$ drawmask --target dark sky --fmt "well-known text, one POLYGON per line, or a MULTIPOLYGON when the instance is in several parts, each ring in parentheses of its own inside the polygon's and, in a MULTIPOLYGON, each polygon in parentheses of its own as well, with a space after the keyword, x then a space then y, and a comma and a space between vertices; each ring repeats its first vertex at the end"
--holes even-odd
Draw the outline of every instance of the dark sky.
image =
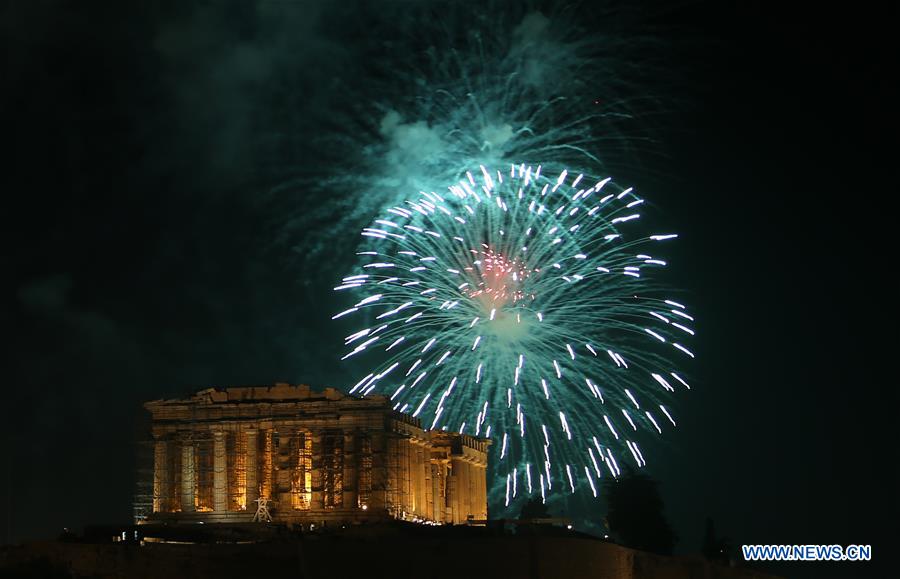
MULTIPOLYGON (((345 75, 366 64, 327 2, 287 3, 278 17, 255 19, 251 2, 22 2, 3 2, 3 199, 3 325, 12 349, 3 383, 3 541, 50 537, 66 526, 129 520, 134 444, 147 426, 141 402, 215 385, 266 384, 277 380, 339 386, 346 381, 329 328, 330 290, 297 264, 279 218, 294 199, 273 197, 271 188, 307 160, 307 139, 338 100, 328 94, 336 69, 345 75)), ((680 404, 680 429, 649 454, 684 553, 698 551, 707 515, 733 543, 873 543, 876 559, 889 557, 884 532, 897 518, 896 379, 888 370, 896 343, 893 267, 896 262, 889 219, 896 191, 895 59, 896 9, 863 5, 791 7, 753 2, 683 2, 647 5, 645 19, 664 41, 665 88, 655 87, 671 104, 658 132, 661 153, 645 161, 653 171, 631 177, 682 234, 675 258, 678 280, 700 317, 693 390, 680 404)), ((779 567, 786 576, 877 576, 883 566, 821 564, 779 567)), ((315 229, 293 229, 291 236, 318 235, 315 229)))

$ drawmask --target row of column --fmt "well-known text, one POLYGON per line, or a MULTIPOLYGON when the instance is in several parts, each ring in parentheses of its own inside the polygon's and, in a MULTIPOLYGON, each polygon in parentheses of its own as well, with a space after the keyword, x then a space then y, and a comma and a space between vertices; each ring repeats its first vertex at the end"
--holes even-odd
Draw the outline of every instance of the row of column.
POLYGON ((405 493, 406 505, 404 510, 420 518, 431 520, 435 519, 433 508, 433 492, 425 492, 431 485, 426 485, 426 481, 430 483, 431 475, 430 461, 431 453, 426 441, 412 437, 404 439, 401 443, 401 452, 405 452, 406 465, 402 482, 405 493))
MULTIPOLYGON (((318 431, 307 432, 312 438, 312 455, 309 510, 325 509, 325 483, 326 469, 330 469, 332 495, 329 501, 331 507, 344 509, 362 507, 358 493, 358 469, 363 461, 356 448, 356 438, 353 433, 329 435, 340 437, 340 455, 324 456, 323 433, 318 431)), ((286 440, 281 443, 276 457, 268 438, 266 442, 266 454, 259 456, 259 430, 254 428, 240 431, 244 437, 244 509, 254 509, 260 486, 260 460, 265 468, 277 467, 278 476, 268 488, 269 497, 278 501, 276 508, 282 510, 292 509, 292 461, 298 460, 289 453, 298 451, 286 440)), ((176 490, 170 466, 177 464, 170 452, 174 450, 168 440, 160 439, 155 442, 154 471, 154 512, 176 510, 168 500, 176 490)), ((216 512, 228 512, 229 486, 228 449, 225 431, 213 431, 212 452, 212 510, 216 512)), ((195 470, 196 449, 193 444, 183 443, 180 450, 180 496, 175 498, 181 511, 195 511, 195 491, 198 481, 195 470)), ((367 508, 384 507, 383 497, 378 497, 373 488, 378 481, 376 459, 366 465, 370 470, 367 477, 369 485, 363 497, 367 508)), ((370 441, 367 448, 371 451, 373 446, 370 441)))
MULTIPOLYGON (((325 491, 327 471, 336 467, 327 463, 335 460, 336 456, 325 456, 324 437, 321 431, 308 432, 312 440, 311 478, 308 492, 310 497, 308 508, 312 510, 321 510, 326 508, 326 498, 329 498, 329 507, 338 508, 358 508, 357 485, 357 466, 358 458, 355 447, 356 437, 351 433, 327 435, 341 437, 341 454, 337 473, 332 470, 330 481, 332 496, 326 497, 325 491), (333 488, 340 484, 340 490, 333 488)), ((277 509, 284 511, 290 509, 292 504, 292 460, 296 459, 289 454, 292 450, 289 444, 280 444, 277 460, 278 476, 272 498, 278 501, 277 509)), ((248 455, 248 470, 250 460, 248 455)))
POLYGON ((450 518, 452 523, 457 524, 465 523, 470 515, 477 520, 483 520, 487 518, 486 505, 485 466, 462 456, 455 456, 451 458, 451 472, 449 481, 450 493, 450 518))
MULTIPOLYGON (((228 511, 228 468, 226 438, 226 431, 213 431, 213 511, 228 511)), ((173 488, 172 473, 169 472, 169 465, 174 463, 169 456, 169 440, 157 440, 155 444, 154 489, 154 512, 166 510, 160 501, 172 494, 173 488)), ((195 511, 195 489, 197 484, 195 466, 195 445, 182 443, 180 461, 180 511, 195 511)), ((257 429, 243 430, 245 438, 245 509, 258 498, 257 429)))
MULTIPOLYGON (((292 478, 299 467, 299 450, 292 437, 284 437, 276 454, 271 443, 271 431, 264 431, 265 452, 259 452, 260 430, 253 428, 239 431, 243 439, 232 454, 244 460, 242 473, 232 467, 233 498, 246 510, 254 510, 261 486, 266 497, 277 501, 276 511, 286 512, 298 508, 313 510, 371 508, 375 513, 389 506, 397 515, 458 524, 465 523, 470 515, 477 520, 486 518, 485 464, 465 455, 449 455, 435 451, 429 441, 412 436, 390 436, 386 445, 382 433, 371 433, 366 444, 366 489, 359 495, 359 469, 363 464, 363 455, 357 452, 357 443, 364 444, 351 432, 324 434, 320 431, 305 432, 311 439, 310 479, 302 475, 302 490, 297 490, 292 478), (302 508, 293 500, 297 491, 306 495, 302 508), (333 436, 328 445, 334 452, 325 455, 324 436, 333 436), (326 485, 331 494, 326 498, 326 485)), ((212 443, 212 477, 207 470, 194 470, 199 458, 208 461, 209 442, 197 457, 198 447, 188 443, 181 445, 179 460, 168 454, 177 448, 165 440, 157 440, 155 452, 154 513, 176 510, 187 512, 195 511, 195 492, 204 481, 201 501, 215 512, 229 512, 229 451, 226 431, 214 431, 212 443), (168 472, 180 462, 180 488, 176 489, 175 473, 168 472)))
POLYGON ((389 457, 388 477, 392 491, 390 499, 398 515, 428 520, 458 524, 465 523, 470 515, 476 519, 487 519, 486 506, 485 465, 464 456, 454 456, 442 458, 432 454, 432 445, 426 440, 403 436, 392 439, 387 450, 389 457))

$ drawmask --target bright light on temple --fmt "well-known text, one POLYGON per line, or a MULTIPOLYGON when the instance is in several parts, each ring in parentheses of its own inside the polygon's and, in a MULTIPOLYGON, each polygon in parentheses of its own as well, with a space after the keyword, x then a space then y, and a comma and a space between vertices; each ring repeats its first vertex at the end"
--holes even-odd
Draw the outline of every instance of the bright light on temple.
POLYGON ((432 524, 459 524, 487 518, 485 473, 489 440, 445 431, 425 431, 418 419, 392 410, 390 400, 376 395, 361 400, 330 389, 318 393, 305 386, 278 384, 274 386, 202 390, 188 399, 151 401, 144 406, 152 413, 153 454, 152 497, 146 497, 146 513, 137 516, 138 522, 233 523, 270 520, 304 525, 327 525, 393 519, 432 524))

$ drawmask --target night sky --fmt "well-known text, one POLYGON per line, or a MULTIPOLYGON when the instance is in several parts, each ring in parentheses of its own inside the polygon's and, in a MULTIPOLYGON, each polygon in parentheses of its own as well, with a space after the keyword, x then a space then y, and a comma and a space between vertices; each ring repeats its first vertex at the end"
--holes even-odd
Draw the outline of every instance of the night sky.
MULTIPOLYGON (((257 18, 253 2, 11 2, 0 7, 5 51, 2 86, 4 237, 2 322, 10 355, 3 383, 2 540, 15 542, 55 536, 63 527, 130 520, 135 442, 149 427, 141 402, 216 386, 285 382, 344 387, 352 377, 338 362, 341 331, 328 322, 335 307, 330 281, 343 275, 353 262, 337 252, 310 268, 291 248, 313 237, 356 234, 330 231, 327 223, 291 227, 283 217, 317 198, 272 192, 310 163, 310 134, 329 128, 330 106, 367 107, 369 94, 334 95, 338 81, 368 66, 366 40, 351 33, 367 11, 355 2, 256 2, 282 8, 277 17, 257 18)), ((896 201, 895 45, 897 10, 851 3, 843 7, 784 8, 778 3, 681 2, 648 4, 634 26, 660 36, 659 74, 654 90, 666 113, 653 120, 658 146, 622 172, 681 235, 672 255, 673 276, 699 318, 692 391, 678 400, 679 429, 645 453, 661 487, 681 553, 699 552, 706 516, 731 543, 872 544, 877 564, 793 564, 776 568, 787 576, 878 576, 892 547, 882 537, 897 525, 896 375, 888 371, 897 347, 890 214, 896 201)))

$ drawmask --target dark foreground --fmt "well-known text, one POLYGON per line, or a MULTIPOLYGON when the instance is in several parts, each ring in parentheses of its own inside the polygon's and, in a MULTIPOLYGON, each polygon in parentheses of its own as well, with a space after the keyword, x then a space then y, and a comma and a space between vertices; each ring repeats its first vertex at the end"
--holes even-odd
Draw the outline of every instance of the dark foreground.
POLYGON ((521 529, 515 535, 494 529, 462 527, 426 527, 391 524, 303 534, 270 529, 265 535, 252 537, 244 530, 211 533, 207 528, 203 536, 168 533, 168 540, 200 540, 192 543, 133 541, 133 531, 127 532, 127 540, 120 542, 97 542, 99 538, 32 543, 0 550, 0 579, 23 578, 132 579, 181 578, 250 579, 258 577, 304 579, 308 578, 371 577, 396 579, 498 577, 590 579, 772 579, 770 575, 749 569, 716 565, 699 558, 667 557, 636 551, 580 534, 558 530, 521 529))

